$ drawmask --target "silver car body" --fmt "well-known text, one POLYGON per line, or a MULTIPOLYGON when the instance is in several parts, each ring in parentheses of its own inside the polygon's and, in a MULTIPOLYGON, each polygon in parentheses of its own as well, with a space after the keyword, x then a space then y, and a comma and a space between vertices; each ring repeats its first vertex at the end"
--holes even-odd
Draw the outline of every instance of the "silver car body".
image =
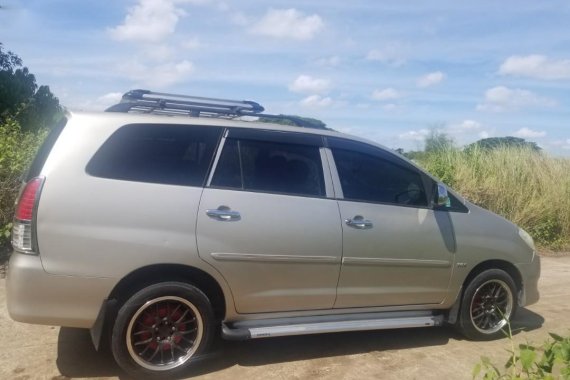
MULTIPOLYGON (((467 212, 451 212, 427 208, 404 207, 344 200, 332 151, 324 146, 320 148, 326 195, 318 198, 212 188, 212 173, 204 187, 180 186, 99 178, 86 173, 86 165, 105 141, 122 126, 132 123, 211 126, 272 131, 340 138, 364 143, 410 165, 414 164, 383 147, 369 141, 330 131, 221 119, 102 113, 73 113, 69 118, 40 172, 45 179, 37 213, 38 256, 14 252, 10 260, 7 285, 9 313, 13 319, 24 322, 86 328, 93 327, 105 303, 117 288, 143 268, 188 268, 206 275, 218 285, 223 295, 225 322, 389 311, 448 310, 453 308, 470 273, 481 267, 498 267, 508 269, 519 287, 519 306, 527 305, 538 301, 539 259, 533 248, 520 237, 519 228, 508 221, 467 201, 453 193, 466 207, 467 212), (206 210, 217 210, 221 205, 240 213, 238 220, 226 222, 209 217, 206 210), (345 221, 360 215, 371 223, 371 228, 348 228, 345 221)), ((222 137, 212 166, 214 172, 224 141, 222 137)), ((158 280, 169 280, 158 270, 150 273, 158 280)))

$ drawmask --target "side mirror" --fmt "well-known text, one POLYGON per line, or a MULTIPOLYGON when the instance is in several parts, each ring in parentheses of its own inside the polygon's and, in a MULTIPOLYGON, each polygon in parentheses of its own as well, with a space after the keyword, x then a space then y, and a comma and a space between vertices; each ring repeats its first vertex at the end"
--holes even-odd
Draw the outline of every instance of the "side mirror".
POLYGON ((450 197, 449 197, 447 189, 445 185, 441 183, 438 183, 437 186, 436 205, 439 207, 450 207, 451 205, 450 197))

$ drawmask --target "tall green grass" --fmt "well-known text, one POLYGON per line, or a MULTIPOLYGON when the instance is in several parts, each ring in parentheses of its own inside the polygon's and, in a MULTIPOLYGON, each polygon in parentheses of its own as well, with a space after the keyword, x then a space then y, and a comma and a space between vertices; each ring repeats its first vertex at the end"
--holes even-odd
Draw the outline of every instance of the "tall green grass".
POLYGON ((570 159, 554 158, 528 148, 504 147, 488 150, 475 147, 470 149, 461 150, 448 148, 427 153, 418 160, 419 164, 472 202, 503 216, 527 230, 533 237, 539 246, 557 250, 570 248, 570 159))

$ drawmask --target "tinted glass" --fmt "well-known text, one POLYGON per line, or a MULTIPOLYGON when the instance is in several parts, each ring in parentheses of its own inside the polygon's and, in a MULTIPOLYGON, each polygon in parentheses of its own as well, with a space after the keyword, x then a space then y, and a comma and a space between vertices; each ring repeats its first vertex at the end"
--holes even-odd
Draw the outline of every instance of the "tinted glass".
POLYGON ((25 182, 27 182, 31 179, 39 175, 44 165, 46 160, 57 140, 59 136, 63 130, 67 122, 67 118, 63 118, 60 122, 56 124, 50 132, 41 146, 38 150, 34 159, 30 165, 26 174, 24 177, 25 182))
POLYGON ((427 198, 421 176, 418 172, 388 160, 368 154, 359 152, 333 148, 332 150, 339 175, 343 192, 345 199, 393 204, 419 206, 427 206, 427 198))
POLYGON ((231 139, 227 139, 225 143, 217 165, 216 170, 212 179, 211 186, 235 188, 243 189, 243 188, 238 141, 231 139))
POLYGON ((319 150, 318 146, 301 145, 261 141, 255 141, 227 139, 212 181, 212 186, 221 187, 239 188, 244 190, 270 192, 312 196, 325 196, 323 173, 319 150))
POLYGON ((115 179, 166 184, 196 186, 202 186, 222 130, 221 128, 211 127, 176 125, 135 124, 122 127, 111 136, 98 151, 87 166, 87 172, 94 176, 115 179))

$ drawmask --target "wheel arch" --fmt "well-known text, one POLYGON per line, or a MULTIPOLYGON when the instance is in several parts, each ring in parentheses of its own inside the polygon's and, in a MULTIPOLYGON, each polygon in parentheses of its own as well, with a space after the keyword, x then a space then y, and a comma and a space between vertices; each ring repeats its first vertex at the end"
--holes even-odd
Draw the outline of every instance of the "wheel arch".
POLYGON ((179 264, 155 264, 135 269, 120 280, 114 287, 102 305, 96 320, 90 330, 92 341, 97 351, 102 346, 110 344, 110 332, 119 309, 123 303, 138 291, 146 287, 161 282, 170 281, 178 281, 194 285, 206 295, 211 303, 216 320, 222 321, 226 314, 226 297, 221 286, 215 278, 203 270, 190 266, 179 264))
POLYGON ((455 324, 458 319, 459 312, 463 299, 465 290, 475 277, 486 270, 493 269, 499 269, 505 271, 514 281, 516 287, 517 299, 523 288, 523 282, 521 274, 514 264, 504 260, 496 259, 490 259, 482 262, 473 267, 464 280, 458 293, 456 300, 447 313, 446 319, 448 323, 455 324))
POLYGON ((505 271, 513 280, 517 288, 517 293, 520 292, 523 287, 522 278, 521 274, 514 264, 504 260, 496 259, 490 259, 482 262, 476 265, 469 273, 465 279, 462 285, 463 291, 471 282, 475 277, 486 270, 493 269, 499 269, 505 271))
POLYGON ((117 283, 109 295, 108 300, 115 300, 121 304, 142 288, 161 282, 168 281, 178 281, 187 283, 195 286, 203 292, 208 298, 212 305, 216 319, 223 320, 226 312, 226 298, 220 285, 211 275, 204 271, 195 267, 178 264, 154 264, 148 266, 142 267, 135 270, 124 277, 117 283))

